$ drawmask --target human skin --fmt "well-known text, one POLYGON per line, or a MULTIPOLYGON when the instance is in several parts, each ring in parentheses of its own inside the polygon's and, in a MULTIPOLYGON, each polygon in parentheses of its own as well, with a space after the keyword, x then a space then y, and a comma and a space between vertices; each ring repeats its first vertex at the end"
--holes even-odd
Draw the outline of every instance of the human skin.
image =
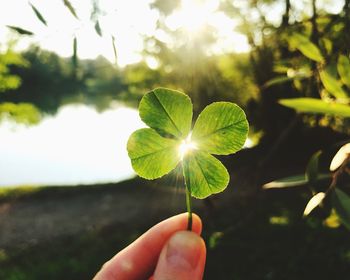
POLYGON ((179 279, 184 280, 199 280, 203 278, 206 256, 206 249, 204 241, 200 236, 202 228, 202 223, 200 219, 197 215, 193 214, 193 223, 192 232, 186 231, 187 225, 187 212, 165 220, 159 223, 150 229, 130 245, 118 253, 110 260, 105 263, 93 280, 143 280, 147 279, 158 280, 175 280, 179 279))

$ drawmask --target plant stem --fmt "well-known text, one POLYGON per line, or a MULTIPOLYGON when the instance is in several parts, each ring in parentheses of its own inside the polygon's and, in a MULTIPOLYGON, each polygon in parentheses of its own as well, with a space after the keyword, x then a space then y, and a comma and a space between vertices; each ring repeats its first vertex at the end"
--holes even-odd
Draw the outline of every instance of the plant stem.
POLYGON ((192 231, 192 210, 191 195, 191 191, 189 185, 187 181, 189 176, 187 165, 182 162, 182 164, 184 180, 186 195, 186 204, 188 215, 188 220, 187 229, 188 231, 192 231))
POLYGON ((191 206, 192 208, 191 197, 191 193, 185 182, 186 192, 186 203, 188 215, 188 221, 187 230, 192 231, 192 211, 191 206))

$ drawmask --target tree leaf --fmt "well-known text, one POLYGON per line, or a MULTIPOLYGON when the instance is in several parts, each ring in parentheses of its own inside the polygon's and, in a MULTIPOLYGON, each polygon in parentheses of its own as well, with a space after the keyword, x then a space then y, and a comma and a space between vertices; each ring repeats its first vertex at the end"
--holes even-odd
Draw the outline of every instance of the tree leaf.
POLYGON ((320 114, 327 114, 335 116, 350 118, 350 107, 349 105, 333 103, 326 102, 322 100, 313 98, 293 98, 291 99, 280 99, 279 102, 280 104, 293 109, 297 110, 298 112, 302 112, 320 114))
MULTIPOLYGON (((306 179, 304 174, 299 174, 301 175, 296 175, 276 180, 263 185, 263 189, 281 188, 285 188, 302 186, 306 186, 308 182, 306 179)), ((332 177, 331 174, 327 173, 319 173, 316 181, 318 182, 332 177)))
POLYGON ((112 40, 113 52, 114 52, 115 62, 117 65, 117 51, 115 41, 115 37, 113 35, 111 36, 112 40))
POLYGON ((28 30, 15 26, 13 26, 7 25, 8 28, 20 34, 21 35, 30 35, 28 36, 34 35, 34 33, 28 30))
POLYGON ((317 62, 321 62, 324 60, 322 55, 319 49, 315 44, 311 42, 309 38, 303 35, 298 33, 295 33, 291 36, 290 41, 294 47, 298 49, 302 54, 308 58, 317 62))
POLYGON ((8 118, 17 122, 17 123, 21 123, 27 125, 31 125, 38 124, 42 118, 41 114, 37 107, 36 108, 33 104, 27 103, 18 103, 16 104, 8 102, 4 102, 0 103, 0 123, 3 118, 8 118))
POLYGON ((207 106, 200 114, 194 126, 192 134, 192 140, 198 148, 211 154, 226 155, 236 152, 242 148, 246 140, 249 127, 244 111, 236 104, 228 102, 216 102, 207 106))
POLYGON ((307 204, 303 214, 305 216, 309 215, 313 209, 314 209, 322 202, 325 197, 326 196, 324 192, 319 192, 311 198, 307 204))
POLYGON ((288 177, 273 181, 263 185, 264 190, 265 189, 276 188, 283 188, 301 186, 305 186, 307 183, 307 181, 304 174, 299 174, 301 175, 297 175, 288 177))
POLYGON ((63 0, 64 5, 68 8, 72 15, 77 19, 79 19, 74 8, 70 2, 69 0, 63 0))
POLYGON ((320 78, 325 89, 335 97, 338 98, 342 99, 346 99, 348 97, 346 92, 342 89, 341 85, 338 80, 331 75, 329 71, 325 69, 325 70, 320 71, 320 78))
POLYGON ((350 229, 350 197, 344 192, 338 188, 335 188, 334 192, 332 194, 332 200, 334 208, 342 223, 349 231, 350 229))
POLYGON ((45 19, 35 6, 31 3, 28 4, 31 6, 31 7, 37 18, 46 26, 47 26, 47 21, 45 19))
POLYGON ((197 150, 195 150, 187 154, 183 161, 184 169, 184 175, 186 182, 187 187, 189 188, 193 197, 202 199, 207 197, 212 194, 221 192, 227 187, 229 180, 229 173, 221 162, 213 156, 207 153, 197 150))
POLYGON ((96 33, 101 37, 103 36, 102 33, 102 31, 98 20, 96 20, 95 27, 94 25, 96 33))
POLYGON ((77 50, 77 39, 78 38, 74 37, 73 42, 73 52, 72 59, 73 67, 76 68, 77 68, 78 63, 77 50))
POLYGON ((334 171, 339 168, 348 157, 350 154, 350 143, 347 143, 341 147, 333 158, 330 165, 330 171, 334 171))
POLYGON ((284 83, 291 81, 292 81, 296 78, 294 77, 289 77, 285 75, 280 75, 282 76, 278 76, 271 79, 267 81, 264 85, 265 88, 271 87, 271 86, 284 83))
POLYGON ((318 177, 319 159, 320 156, 322 152, 320 151, 318 151, 312 155, 307 165, 306 170, 305 177, 309 183, 312 183, 316 181, 318 177))
POLYGON ((350 61, 348 57, 344 55, 340 55, 338 59, 337 68, 339 74, 342 82, 349 88, 350 88, 350 61))
POLYGON ((140 176, 147 179, 156 179, 170 172, 176 167, 180 160, 179 145, 179 141, 173 140, 175 139, 164 138, 158 134, 155 130, 148 128, 140 129, 134 132, 130 137, 127 144, 127 148, 128 154, 131 160, 132 166, 136 173, 140 176))
POLYGON ((190 98, 185 94, 181 92, 164 88, 158 88, 144 95, 139 106, 139 113, 142 120, 144 122, 149 126, 162 134, 170 134, 176 137, 184 139, 188 136, 191 127, 192 117, 192 104, 190 98))

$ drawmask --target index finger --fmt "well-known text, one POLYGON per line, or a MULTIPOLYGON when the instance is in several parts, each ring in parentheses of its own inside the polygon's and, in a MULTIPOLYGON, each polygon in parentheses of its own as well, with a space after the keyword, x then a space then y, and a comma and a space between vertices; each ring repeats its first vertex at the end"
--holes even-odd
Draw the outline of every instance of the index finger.
MULTIPOLYGON (((102 268, 95 277, 94 280, 134 280, 145 279, 151 276, 155 268, 158 258, 163 247, 166 242, 175 232, 179 231, 186 230, 187 226, 187 213, 183 213, 163 221, 154 226, 135 241, 104 264, 102 268)), ((193 214, 193 232, 200 234, 202 229, 202 224, 200 219, 197 215, 193 214)))

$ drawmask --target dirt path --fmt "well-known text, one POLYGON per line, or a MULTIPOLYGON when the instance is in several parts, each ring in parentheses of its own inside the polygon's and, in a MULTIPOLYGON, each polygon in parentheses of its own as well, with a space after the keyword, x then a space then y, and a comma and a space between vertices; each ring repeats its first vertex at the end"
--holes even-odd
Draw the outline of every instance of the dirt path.
POLYGON ((116 184, 93 186, 65 187, 49 187, 29 195, 0 202, 0 249, 21 249, 64 236, 68 236, 101 229, 113 225, 122 226, 126 224, 133 224, 139 226, 146 226, 165 217, 184 212, 184 196, 168 188, 147 185, 144 180, 136 179, 116 184))

